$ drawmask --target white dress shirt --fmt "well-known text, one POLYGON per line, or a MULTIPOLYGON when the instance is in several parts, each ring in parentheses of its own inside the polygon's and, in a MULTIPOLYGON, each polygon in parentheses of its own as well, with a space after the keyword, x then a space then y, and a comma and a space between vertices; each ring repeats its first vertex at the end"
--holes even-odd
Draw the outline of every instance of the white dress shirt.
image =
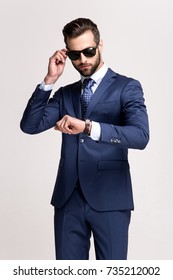
MULTIPOLYGON (((90 79, 91 77, 95 82, 93 86, 92 85, 92 89, 93 95, 99 85, 101 81, 105 75, 108 69, 108 67, 104 64, 101 68, 92 75, 91 75, 90 79)), ((99 123, 97 122, 92 121, 92 127, 90 136, 94 141, 98 141, 100 138, 101 132, 101 128, 99 123)), ((53 84, 47 85, 45 85, 44 80, 40 85, 39 87, 41 90, 48 91, 53 89, 53 84)), ((86 77, 82 76, 81 75, 81 79, 82 83, 83 81, 86 77)), ((83 92, 83 90, 81 90, 81 95, 83 92)))

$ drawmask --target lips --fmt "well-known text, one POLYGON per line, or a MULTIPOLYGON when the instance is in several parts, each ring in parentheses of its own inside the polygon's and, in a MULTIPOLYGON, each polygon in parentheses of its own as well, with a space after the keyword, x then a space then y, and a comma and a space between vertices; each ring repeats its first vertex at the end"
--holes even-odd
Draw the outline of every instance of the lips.
POLYGON ((82 69, 87 68, 91 66, 90 64, 84 64, 79 66, 81 70, 82 69))

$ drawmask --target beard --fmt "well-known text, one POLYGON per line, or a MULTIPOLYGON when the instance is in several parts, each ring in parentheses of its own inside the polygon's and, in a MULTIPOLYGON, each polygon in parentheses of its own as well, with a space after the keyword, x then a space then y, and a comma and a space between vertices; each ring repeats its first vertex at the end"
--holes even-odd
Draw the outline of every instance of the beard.
POLYGON ((95 64, 91 63, 82 63, 78 65, 75 65, 72 61, 72 63, 74 67, 82 76, 86 77, 90 76, 95 73, 101 62, 101 56, 99 51, 98 54, 94 63, 95 64))

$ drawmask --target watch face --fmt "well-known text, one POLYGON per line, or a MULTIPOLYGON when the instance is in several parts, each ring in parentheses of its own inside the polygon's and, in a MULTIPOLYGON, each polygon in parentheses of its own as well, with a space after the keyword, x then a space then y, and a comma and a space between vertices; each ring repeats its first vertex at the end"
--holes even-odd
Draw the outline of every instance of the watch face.
POLYGON ((90 136, 91 131, 92 123, 89 119, 86 119, 85 122, 85 126, 84 133, 89 136, 90 136))

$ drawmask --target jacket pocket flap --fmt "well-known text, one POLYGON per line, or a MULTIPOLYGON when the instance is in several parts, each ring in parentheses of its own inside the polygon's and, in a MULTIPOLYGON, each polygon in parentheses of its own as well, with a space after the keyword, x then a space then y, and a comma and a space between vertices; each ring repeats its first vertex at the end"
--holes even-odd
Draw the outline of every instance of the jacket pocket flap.
POLYGON ((117 170, 125 168, 129 167, 128 166, 128 162, 126 161, 110 161, 104 160, 106 161, 99 161, 98 164, 98 169, 101 170, 109 170, 114 169, 112 170, 117 170))

